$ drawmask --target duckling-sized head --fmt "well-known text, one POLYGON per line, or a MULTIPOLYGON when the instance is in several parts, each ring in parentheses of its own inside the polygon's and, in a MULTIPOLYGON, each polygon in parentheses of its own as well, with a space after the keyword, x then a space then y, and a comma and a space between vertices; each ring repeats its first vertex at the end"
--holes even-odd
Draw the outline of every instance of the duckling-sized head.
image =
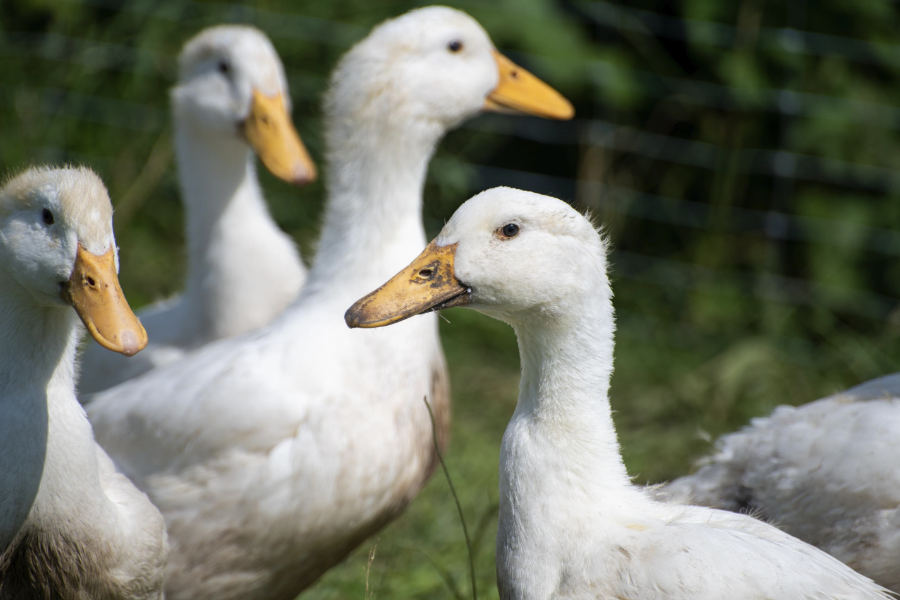
POLYGON ((484 110, 523 113, 557 119, 570 119, 574 113, 572 105, 555 90, 499 53, 482 27, 473 18, 458 10, 438 5, 414 10, 381 24, 346 54, 333 74, 332 85, 326 100, 326 112, 332 116, 332 130, 344 123, 358 123, 361 119, 373 121, 395 119, 397 124, 408 124, 407 128, 414 135, 416 124, 435 125, 442 132, 484 110))
POLYGON ((248 143, 269 171, 282 180, 301 186, 316 179, 316 169, 292 122, 290 115, 291 102, 283 66, 269 39, 257 29, 246 26, 216 26, 202 31, 186 43, 179 59, 180 81, 171 93, 173 109, 180 120, 208 134, 243 140, 248 143))
POLYGON ((83 167, 65 168, 36 167, 27 170, 9 180, 0 190, 0 266, 31 295, 36 304, 49 307, 71 305, 96 341, 106 348, 130 356, 144 348, 148 342, 146 332, 128 305, 118 281, 118 259, 112 224, 112 208, 107 191, 100 178, 89 169, 83 167))
POLYGON ((456 306, 467 306, 514 325, 527 319, 562 319, 599 296, 608 302, 611 297, 606 271, 606 244, 590 221, 561 200, 525 191, 502 187, 485 191, 464 203, 451 218, 436 239, 407 267, 381 287, 355 303, 344 316, 349 327, 380 327, 423 313, 456 306))

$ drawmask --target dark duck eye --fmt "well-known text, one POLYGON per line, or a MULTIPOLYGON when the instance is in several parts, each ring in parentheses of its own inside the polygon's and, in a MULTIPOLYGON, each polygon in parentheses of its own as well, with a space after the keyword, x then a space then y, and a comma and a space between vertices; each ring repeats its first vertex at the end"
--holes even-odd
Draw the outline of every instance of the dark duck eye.
POLYGON ((227 77, 230 76, 230 67, 227 62, 223 60, 218 63, 218 71, 227 77))
POLYGON ((509 238, 515 237, 519 232, 520 229, 518 225, 513 223, 508 223, 501 228, 500 231, 502 237, 509 238))
POLYGON ((448 50, 453 53, 457 53, 462 50, 463 46, 462 42, 458 40, 453 40, 448 43, 448 50))
POLYGON ((55 222, 54 217, 51 211, 45 208, 42 211, 42 219, 45 225, 51 225, 55 222))

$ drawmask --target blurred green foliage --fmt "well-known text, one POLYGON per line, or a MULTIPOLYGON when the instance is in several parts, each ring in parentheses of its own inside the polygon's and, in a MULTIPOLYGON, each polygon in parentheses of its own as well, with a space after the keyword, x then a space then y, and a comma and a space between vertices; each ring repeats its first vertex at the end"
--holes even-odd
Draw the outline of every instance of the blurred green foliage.
MULTIPOLYGON (((782 403, 801 403, 896 369, 900 256, 900 4, 883 0, 793 0, 785 4, 756 0, 636 0, 627 4, 590 0, 463 0, 449 3, 475 15, 501 49, 572 98, 579 118, 567 124, 501 116, 482 116, 447 136, 432 164, 426 189, 424 220, 432 235, 467 196, 488 186, 505 184, 556 195, 592 212, 608 228, 618 318, 617 366, 611 395, 627 464, 638 482, 663 480, 688 471, 691 459, 709 450, 709 440, 782 403)), ((188 0, 18 0, 0 3, 0 163, 8 173, 34 162, 83 162, 101 172, 115 202, 123 286, 133 304, 141 305, 179 290, 184 272, 182 217, 171 149, 166 92, 175 78, 175 59, 182 43, 204 26, 225 22, 253 23, 270 35, 287 68, 297 127, 315 157, 322 157, 320 98, 336 59, 375 24, 421 3, 390 0, 262 0, 231 3, 188 0)), ((454 441, 447 458, 476 537, 478 581, 482 596, 495 597, 493 551, 500 435, 515 404, 518 361, 514 336, 507 326, 457 308, 441 326, 453 376, 455 411, 454 441)), ((465 597, 467 593, 465 546, 446 484, 438 474, 403 518, 384 530, 369 575, 369 597, 465 597)), ((260 173, 273 214, 309 257, 313 255, 324 193, 321 182, 298 191, 260 173)), ((311 598, 366 598, 366 570, 371 541, 306 595, 311 598)))

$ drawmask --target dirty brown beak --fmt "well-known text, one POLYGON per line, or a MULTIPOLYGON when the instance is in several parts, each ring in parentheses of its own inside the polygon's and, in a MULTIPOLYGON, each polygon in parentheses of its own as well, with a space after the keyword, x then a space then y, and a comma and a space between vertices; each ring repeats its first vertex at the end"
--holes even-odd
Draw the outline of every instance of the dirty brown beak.
POLYGON ((300 138, 285 107, 284 99, 281 93, 271 98, 254 89, 249 115, 241 125, 242 131, 256 154, 271 173, 280 179, 299 186, 314 181, 317 175, 316 168, 300 138))
POLYGON ((372 328, 386 326, 422 313, 468 304, 470 290, 454 276, 454 260, 457 244, 438 246, 433 241, 411 264, 378 289, 359 300, 345 314, 345 321, 350 328, 372 328))
POLYGON ((105 348, 129 356, 136 354, 147 345, 148 338, 145 330, 128 305, 118 281, 116 270, 114 248, 101 256, 91 254, 79 243, 73 272, 70 278, 63 286, 61 295, 64 301, 72 305, 94 339, 105 348))
POLYGON ((485 110, 499 112, 520 112, 546 118, 568 120, 574 116, 574 109, 571 103, 554 89, 495 50, 493 54, 499 71, 499 84, 488 96, 485 101, 485 110))

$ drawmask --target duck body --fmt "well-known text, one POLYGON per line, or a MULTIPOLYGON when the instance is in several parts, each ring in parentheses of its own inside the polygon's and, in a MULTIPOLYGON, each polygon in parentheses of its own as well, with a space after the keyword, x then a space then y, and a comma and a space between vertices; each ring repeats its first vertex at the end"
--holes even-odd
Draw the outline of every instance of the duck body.
POLYGON ((207 29, 187 44, 181 58, 181 83, 171 92, 180 187, 185 206, 188 265, 184 294, 150 305, 138 313, 151 338, 150 346, 133 359, 111 354, 94 345, 85 352, 79 390, 82 395, 92 394, 184 357, 187 353, 213 341, 246 333, 269 323, 295 299, 306 279, 306 270, 294 241, 279 228, 268 211, 256 173, 255 156, 285 145, 292 149, 285 161, 293 165, 287 170, 271 167, 281 177, 302 185, 315 176, 315 170, 284 111, 277 107, 258 109, 257 97, 285 99, 287 88, 281 64, 268 38, 254 28, 229 26, 207 29), (249 144, 246 123, 255 110, 266 110, 271 122, 279 126, 269 142, 249 144))
POLYGON ((511 324, 518 337, 523 375, 516 409, 503 437, 500 461, 500 501, 497 552, 498 586, 502 600, 687 599, 837 599, 888 598, 886 591, 827 554, 770 525, 747 516, 708 508, 658 502, 642 489, 632 485, 621 457, 608 397, 613 360, 614 317, 606 268, 606 244, 589 221, 560 200, 500 187, 475 196, 455 213, 436 240, 404 271, 350 308, 346 316, 349 326, 375 327, 449 305, 467 306, 511 324), (409 269, 419 269, 429 263, 436 273, 453 273, 433 280, 426 289, 409 277, 409 269))
POLYGON ((657 492, 667 497, 737 512, 750 512, 778 524, 781 529, 818 547, 893 591, 900 591, 900 467, 896 462, 896 445, 900 438, 900 397, 895 395, 895 376, 884 377, 799 407, 781 406, 766 418, 754 419, 748 427, 719 439, 716 453, 704 460, 696 472, 672 482, 657 492))
POLYGON ((41 597, 56 600, 161 598, 168 549, 163 518, 150 501, 116 470, 106 453, 95 443, 89 422, 74 393, 76 347, 80 337, 75 312, 58 299, 59 281, 66 267, 71 274, 76 245, 95 256, 115 251, 111 222, 112 210, 100 179, 85 169, 50 170, 39 167, 15 177, 0 193, 0 328, 0 480, 0 599, 15 600, 41 597), (56 221, 37 230, 31 223, 39 219, 43 209, 56 215, 56 221))
MULTIPOLYGON (((87 408, 100 444, 165 514, 172 550, 167 586, 168 598, 227 598, 292 599, 361 542, 402 511, 429 477, 435 466, 431 424, 422 398, 428 397, 435 408, 439 438, 446 440, 449 428, 449 393, 435 317, 402 329, 360 338, 343 327, 342 311, 359 293, 359 286, 373 286, 425 242, 419 214, 421 188, 430 153, 408 153, 401 146, 381 155, 386 162, 407 156, 414 173, 400 172, 383 163, 365 171, 376 174, 373 181, 355 175, 332 182, 343 201, 330 204, 319 257, 310 278, 295 303, 271 324, 253 333, 210 344, 181 361, 100 394, 87 408), (405 210, 384 212, 367 196, 372 192, 406 204, 405 210), (385 173, 395 173, 398 179, 385 179, 385 173), (297 343, 301 338, 324 343, 297 343)), ((379 154, 363 148, 354 149, 345 159, 355 164, 357 152, 379 154)))
MULTIPOLYGON (((100 438, 123 469, 166 515, 173 555, 168 584, 169 597, 291 599, 361 542, 401 512, 429 477, 435 466, 430 420, 422 399, 427 396, 435 407, 439 435, 446 440, 449 412, 444 366, 433 318, 388 336, 373 336, 361 341, 326 325, 342 313, 338 299, 319 304, 312 310, 286 315, 241 345, 220 342, 198 353, 188 365, 176 364, 166 370, 173 382, 190 373, 202 380, 202 389, 157 388, 140 406, 128 407, 127 417, 141 425, 132 431, 139 445, 118 446, 100 438), (292 334, 299 329, 316 340, 328 335, 328 347, 297 346, 292 334), (369 388, 374 383, 385 393, 374 397, 369 388), (236 393, 253 399, 251 403, 234 400, 236 393), (170 420, 182 424, 176 432, 165 424, 170 420)), ((122 422, 109 408, 102 419, 91 416, 103 431, 107 422, 122 422)))

